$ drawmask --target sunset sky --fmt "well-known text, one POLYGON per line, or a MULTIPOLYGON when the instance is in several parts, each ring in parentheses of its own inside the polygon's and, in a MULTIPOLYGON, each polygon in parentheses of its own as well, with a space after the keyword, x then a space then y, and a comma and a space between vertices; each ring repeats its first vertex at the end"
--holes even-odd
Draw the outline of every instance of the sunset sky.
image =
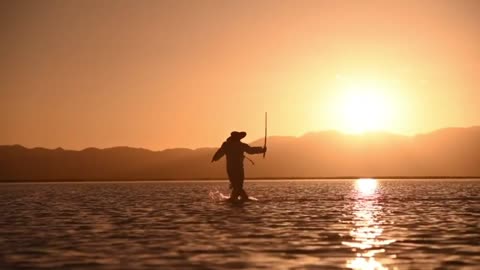
POLYGON ((409 135, 452 126, 480 125, 480 1, 442 0, 420 1, 123 1, 3 1, 0 5, 0 144, 20 144, 29 147, 80 149, 91 146, 103 148, 121 145, 159 150, 164 148, 218 146, 232 130, 245 130, 249 133, 246 142, 263 137, 263 114, 269 112, 269 134, 298 136, 310 131, 335 130, 350 133, 380 130, 409 135))

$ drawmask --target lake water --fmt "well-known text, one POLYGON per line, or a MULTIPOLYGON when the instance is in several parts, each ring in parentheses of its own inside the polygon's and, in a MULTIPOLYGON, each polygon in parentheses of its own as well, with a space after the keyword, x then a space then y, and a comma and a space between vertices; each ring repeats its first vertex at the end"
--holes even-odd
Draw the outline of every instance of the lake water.
POLYGON ((4 184, 0 185, 0 269, 253 269, 480 269, 480 180, 384 180, 363 179, 335 181, 247 181, 246 192, 259 200, 235 206, 221 201, 221 195, 229 192, 227 182, 145 182, 4 184))

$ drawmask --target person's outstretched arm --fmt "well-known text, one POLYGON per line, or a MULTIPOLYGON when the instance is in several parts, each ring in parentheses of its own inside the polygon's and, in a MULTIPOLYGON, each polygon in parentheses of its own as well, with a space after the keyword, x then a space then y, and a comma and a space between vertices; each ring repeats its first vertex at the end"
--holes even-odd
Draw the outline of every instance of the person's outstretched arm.
POLYGON ((211 162, 217 161, 225 155, 225 153, 224 144, 222 144, 222 145, 216 152, 212 158, 211 162))
POLYGON ((266 152, 266 147, 252 147, 246 144, 245 143, 246 147, 245 152, 249 154, 260 154, 266 152))

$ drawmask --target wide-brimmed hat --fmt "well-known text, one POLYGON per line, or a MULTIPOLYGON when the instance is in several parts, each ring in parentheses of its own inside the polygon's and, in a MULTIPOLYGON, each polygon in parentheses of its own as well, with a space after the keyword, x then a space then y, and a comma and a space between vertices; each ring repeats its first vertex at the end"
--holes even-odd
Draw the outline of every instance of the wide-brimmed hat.
POLYGON ((234 131, 232 131, 230 136, 232 139, 236 139, 239 140, 244 139, 242 138, 246 137, 247 133, 243 131, 242 132, 234 131))

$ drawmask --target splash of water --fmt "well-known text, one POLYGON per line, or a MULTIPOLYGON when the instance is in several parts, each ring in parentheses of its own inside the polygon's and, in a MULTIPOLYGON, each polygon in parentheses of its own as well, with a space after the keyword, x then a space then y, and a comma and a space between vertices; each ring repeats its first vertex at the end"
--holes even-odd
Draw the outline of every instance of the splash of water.
POLYGON ((229 199, 229 196, 227 196, 222 193, 218 190, 214 190, 216 191, 209 191, 209 195, 210 199, 216 202, 220 202, 229 199))
MULTIPOLYGON (((226 195, 225 195, 217 189, 218 190, 210 191, 209 192, 209 196, 212 201, 216 202, 220 202, 228 200, 230 197, 226 195)), ((249 196, 249 201, 258 201, 258 199, 252 196, 249 196)))

